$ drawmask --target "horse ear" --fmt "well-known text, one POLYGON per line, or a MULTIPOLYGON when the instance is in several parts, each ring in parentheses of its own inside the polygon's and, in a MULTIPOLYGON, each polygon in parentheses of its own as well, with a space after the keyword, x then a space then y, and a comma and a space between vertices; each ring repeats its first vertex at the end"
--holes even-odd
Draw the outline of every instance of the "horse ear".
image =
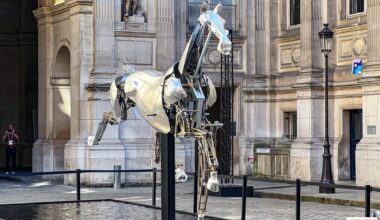
POLYGON ((209 7, 208 1, 207 0, 205 1, 204 2, 201 7, 201 14, 205 13, 208 9, 209 7))
POLYGON ((221 11, 222 7, 222 3, 220 1, 216 7, 215 6, 214 13, 215 11, 218 15, 221 11))

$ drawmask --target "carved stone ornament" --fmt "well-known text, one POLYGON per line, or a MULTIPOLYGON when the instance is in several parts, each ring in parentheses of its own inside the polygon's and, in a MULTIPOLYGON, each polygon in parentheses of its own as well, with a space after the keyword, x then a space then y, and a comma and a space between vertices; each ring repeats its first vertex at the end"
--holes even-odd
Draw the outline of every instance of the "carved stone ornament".
POLYGON ((366 43, 364 39, 362 38, 357 38, 359 39, 355 39, 353 45, 353 52, 355 56, 361 56, 363 53, 365 49, 366 43))
POLYGON ((295 47, 294 49, 293 47, 291 54, 292 62, 297 65, 299 63, 300 59, 300 49, 299 47, 295 47))
POLYGON ((212 49, 212 51, 211 49, 208 55, 208 60, 210 64, 220 64, 220 58, 221 60, 220 54, 216 49, 212 49))

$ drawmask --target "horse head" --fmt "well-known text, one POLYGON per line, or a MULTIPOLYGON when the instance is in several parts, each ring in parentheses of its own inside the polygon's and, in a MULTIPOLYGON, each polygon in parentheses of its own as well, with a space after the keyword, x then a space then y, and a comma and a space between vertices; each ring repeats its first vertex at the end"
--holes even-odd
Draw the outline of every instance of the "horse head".
POLYGON ((232 46, 232 44, 228 37, 228 32, 229 31, 224 28, 225 20, 218 14, 221 12, 222 4, 220 3, 216 6, 214 10, 208 10, 208 5, 207 1, 205 1, 202 6, 200 16, 198 20, 203 27, 208 26, 210 31, 219 39, 218 47, 217 48, 220 53, 226 55, 230 54, 232 46))

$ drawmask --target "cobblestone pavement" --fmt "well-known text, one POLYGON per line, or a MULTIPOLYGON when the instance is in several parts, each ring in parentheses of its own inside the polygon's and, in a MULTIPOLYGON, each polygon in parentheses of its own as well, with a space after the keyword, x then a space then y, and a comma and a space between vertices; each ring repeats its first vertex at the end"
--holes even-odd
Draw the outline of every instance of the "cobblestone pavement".
MULTIPOLYGON (((63 201, 75 200, 76 196, 76 191, 75 187, 61 184, 58 182, 53 182, 45 181, 34 178, 23 178, 24 182, 12 180, 0 179, 0 204, 63 201)), ((247 198, 247 219, 295 219, 295 202, 293 201, 259 198, 247 198)), ((126 187, 119 190, 115 190, 111 188, 90 188, 82 187, 82 199, 104 199, 109 198, 145 204, 151 204, 151 197, 152 187, 126 187)), ((303 202, 301 205, 301 211, 302 219, 345 219, 349 216, 364 216, 364 208, 303 202)), ((231 198, 209 197, 207 215, 231 219, 240 219, 241 203, 241 198, 231 198)), ((177 210, 192 211, 193 203, 192 182, 176 185, 176 204, 177 210)), ((157 205, 160 205, 160 189, 158 186, 157 191, 157 205)))

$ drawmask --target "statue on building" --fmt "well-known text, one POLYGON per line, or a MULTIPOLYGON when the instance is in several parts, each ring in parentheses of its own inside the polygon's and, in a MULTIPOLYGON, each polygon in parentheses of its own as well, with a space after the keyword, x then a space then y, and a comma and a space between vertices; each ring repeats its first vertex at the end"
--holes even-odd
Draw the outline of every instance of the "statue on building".
MULTIPOLYGON (((143 0, 126 0, 125 5, 125 11, 124 18, 125 22, 127 22, 131 20, 130 17, 138 18, 137 20, 141 21, 141 19, 144 23, 144 17, 143 4, 143 0)), ((135 20, 137 19, 132 19, 135 20)))

